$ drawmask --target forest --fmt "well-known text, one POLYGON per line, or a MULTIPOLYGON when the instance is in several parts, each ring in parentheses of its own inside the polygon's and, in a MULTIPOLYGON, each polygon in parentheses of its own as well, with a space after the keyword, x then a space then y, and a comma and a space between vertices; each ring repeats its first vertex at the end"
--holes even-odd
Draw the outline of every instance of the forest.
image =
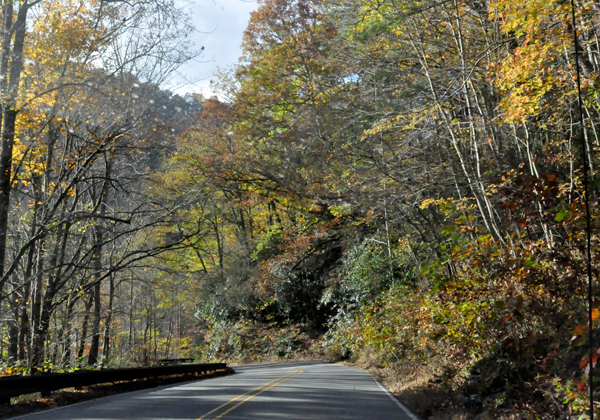
POLYGON ((600 3, 596 0, 574 1, 548 0, 261 0, 247 27, 238 64, 220 71, 211 82, 217 96, 177 95, 164 87, 180 66, 198 53, 188 38, 194 27, 176 1, 168 0, 4 0, 0 14, 0 354, 2 375, 152 364, 164 357, 192 357, 199 361, 243 362, 312 359, 353 364, 375 372, 394 393, 425 418, 587 419, 600 405, 590 408, 590 372, 596 384, 592 392, 599 401, 600 293, 594 280, 600 267, 600 210, 598 206, 600 128, 600 3), (586 249, 588 219, 591 233, 590 274, 586 249))

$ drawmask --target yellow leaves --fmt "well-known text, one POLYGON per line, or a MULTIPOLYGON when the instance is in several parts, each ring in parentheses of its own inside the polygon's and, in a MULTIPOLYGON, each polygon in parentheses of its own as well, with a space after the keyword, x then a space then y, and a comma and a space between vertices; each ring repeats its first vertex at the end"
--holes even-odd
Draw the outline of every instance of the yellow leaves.
POLYGON ((510 123, 520 122, 539 111, 542 98, 560 82, 549 69, 549 58, 558 53, 555 45, 548 42, 532 41, 525 43, 519 48, 503 64, 496 78, 496 86, 505 94, 501 102, 505 115, 505 121, 510 123))
POLYGON ((493 0, 490 4, 490 15, 491 19, 498 19, 503 30, 507 33, 512 32, 514 36, 520 37, 524 35, 534 35, 549 28, 553 28, 556 23, 564 21, 569 18, 569 3, 558 0, 493 0))
MULTIPOLYGON (((111 19, 99 20, 99 13, 108 16, 107 8, 103 10, 98 0, 82 1, 42 2, 38 13, 34 15, 24 52, 26 64, 22 78, 25 89, 21 89, 21 102, 26 103, 30 106, 43 95, 48 110, 52 109, 54 99, 59 93, 55 86, 77 78, 87 77, 92 70, 93 56, 97 51, 99 45, 109 40, 104 23, 108 23, 111 19)), ((64 88, 60 93, 74 92, 76 88, 64 88)))
POLYGON ((572 49, 570 32, 566 29, 570 24, 570 12, 569 3, 556 0, 529 0, 525 2, 518 0, 495 0, 490 3, 490 17, 499 21, 501 29, 506 35, 514 40, 515 47, 510 56, 503 61, 500 67, 490 66, 491 73, 495 75, 495 83, 503 95, 501 104, 505 113, 505 121, 509 123, 519 123, 540 112, 544 98, 553 92, 564 97, 572 93, 573 87, 569 57, 565 63, 565 52, 572 49))
POLYGON ((432 198, 429 198, 422 201, 419 207, 424 210, 435 204, 437 200, 436 200, 432 198))
POLYGON ((96 1, 81 2, 72 1, 70 2, 44 2, 40 17, 33 24, 34 29, 31 35, 33 43, 28 56, 37 62, 54 65, 62 65, 67 58, 75 62, 84 60, 87 55, 96 50, 98 44, 104 36, 102 31, 106 31, 103 22, 97 22, 100 4, 96 1))

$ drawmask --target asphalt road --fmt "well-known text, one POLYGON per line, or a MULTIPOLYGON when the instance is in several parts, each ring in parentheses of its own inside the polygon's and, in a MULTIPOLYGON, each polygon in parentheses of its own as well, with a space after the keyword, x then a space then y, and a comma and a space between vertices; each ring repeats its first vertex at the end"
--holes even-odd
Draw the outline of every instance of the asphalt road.
POLYGON ((354 419, 377 420, 418 420, 369 374, 354 368, 316 362, 302 362, 236 366, 234 375, 190 382, 113 396, 15 418, 21 420, 112 420, 128 419, 149 420, 344 420, 354 419))

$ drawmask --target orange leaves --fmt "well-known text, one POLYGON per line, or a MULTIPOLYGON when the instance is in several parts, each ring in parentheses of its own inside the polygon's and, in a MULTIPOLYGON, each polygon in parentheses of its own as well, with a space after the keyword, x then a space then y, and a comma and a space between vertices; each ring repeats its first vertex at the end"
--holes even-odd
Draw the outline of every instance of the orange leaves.
MULTIPOLYGON (((569 342, 570 342, 571 346, 579 346, 582 342, 586 336, 589 330, 588 316, 585 316, 585 321, 580 325, 576 325, 573 329, 573 334, 569 342)), ((592 308, 592 320, 594 328, 600 321, 600 308, 592 308)))
MULTIPOLYGON (((573 336, 572 340, 579 336, 583 336, 588 330, 589 332, 589 325, 587 321, 587 315, 586 317, 586 321, 584 324, 580 325, 576 325, 573 330, 573 332, 574 336, 573 336)), ((593 308, 592 311, 591 317, 594 324, 598 323, 598 319, 600 316, 600 308, 593 308)))
MULTIPOLYGON (((580 370, 581 369, 588 366, 590 362, 590 355, 586 354, 581 361, 579 365, 580 370)), ((598 348, 597 351, 592 354, 591 361, 592 366, 595 367, 600 356, 600 348, 598 348)))
POLYGON ((576 326, 574 329, 574 334, 575 336, 579 336, 584 334, 584 331, 586 331, 590 328, 586 325, 584 326, 576 326))

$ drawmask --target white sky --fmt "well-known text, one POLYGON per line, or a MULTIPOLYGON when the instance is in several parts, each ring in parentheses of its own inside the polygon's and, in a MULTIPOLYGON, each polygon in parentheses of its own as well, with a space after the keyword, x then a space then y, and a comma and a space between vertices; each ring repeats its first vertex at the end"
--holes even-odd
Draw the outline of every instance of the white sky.
POLYGON ((216 68, 225 68, 236 63, 241 55, 241 45, 243 33, 246 28, 251 12, 257 9, 257 1, 247 0, 193 0, 187 7, 197 31, 192 36, 197 49, 205 47, 203 53, 196 59, 183 66, 179 71, 182 77, 176 82, 175 93, 184 94, 188 92, 201 93, 206 97, 214 95, 210 88, 210 81, 216 68))

